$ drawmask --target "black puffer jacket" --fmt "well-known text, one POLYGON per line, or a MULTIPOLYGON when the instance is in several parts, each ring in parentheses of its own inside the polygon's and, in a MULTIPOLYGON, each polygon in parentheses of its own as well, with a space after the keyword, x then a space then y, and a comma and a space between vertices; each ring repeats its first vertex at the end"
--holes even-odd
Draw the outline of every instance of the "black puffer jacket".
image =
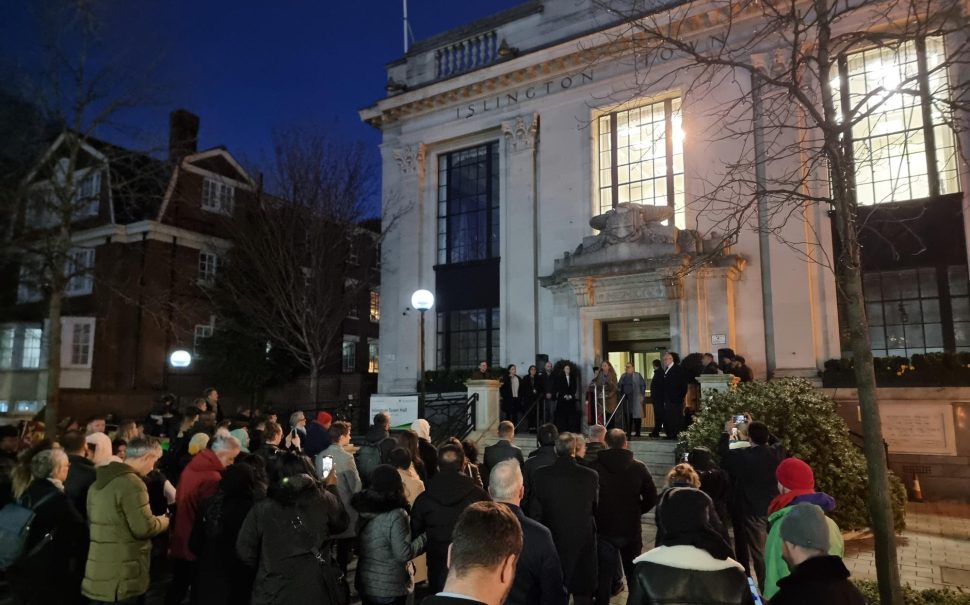
POLYGON ((427 548, 429 575, 429 589, 434 593, 442 590, 447 572, 447 552, 453 530, 459 516, 469 504, 490 499, 487 493, 475 484, 471 477, 454 470, 438 471, 433 479, 428 481, 426 491, 418 496, 412 509, 411 526, 414 537, 427 531, 427 548))
POLYGON ((715 558, 702 549, 687 545, 657 547, 634 559, 635 569, 634 577, 630 584, 627 605, 680 604, 730 605, 753 605, 753 600, 743 568, 733 559, 720 560, 715 558))

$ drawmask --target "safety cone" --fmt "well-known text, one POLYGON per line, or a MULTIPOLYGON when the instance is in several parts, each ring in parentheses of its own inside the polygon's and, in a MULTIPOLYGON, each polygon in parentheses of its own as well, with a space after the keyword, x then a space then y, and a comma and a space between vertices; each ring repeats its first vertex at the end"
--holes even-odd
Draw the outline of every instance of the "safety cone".
POLYGON ((923 497, 919 480, 918 474, 914 473, 914 477, 912 489, 912 496, 911 500, 915 502, 923 502, 923 497))

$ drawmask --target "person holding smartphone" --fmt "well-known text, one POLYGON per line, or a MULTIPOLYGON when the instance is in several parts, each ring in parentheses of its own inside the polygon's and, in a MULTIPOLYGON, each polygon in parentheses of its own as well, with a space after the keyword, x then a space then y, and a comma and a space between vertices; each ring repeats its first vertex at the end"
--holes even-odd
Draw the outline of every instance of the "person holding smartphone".
POLYGON ((315 461, 317 476, 322 480, 328 479, 331 474, 335 475, 337 493, 349 516, 349 522, 346 530, 333 536, 336 541, 337 565, 345 575, 351 558, 352 547, 357 535, 358 514, 351 504, 352 497, 362 490, 362 482, 353 455, 345 449, 350 445, 351 424, 346 422, 336 421, 330 425, 329 431, 330 445, 316 456, 315 461))

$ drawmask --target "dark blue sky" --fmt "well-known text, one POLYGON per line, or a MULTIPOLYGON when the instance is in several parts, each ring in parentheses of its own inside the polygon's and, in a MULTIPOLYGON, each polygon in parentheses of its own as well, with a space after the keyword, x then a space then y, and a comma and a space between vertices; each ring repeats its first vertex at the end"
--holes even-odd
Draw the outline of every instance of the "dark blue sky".
MULTIPOLYGON (((273 128, 307 124, 333 127, 344 139, 361 140, 373 149, 381 141, 378 132, 360 122, 356 111, 382 96, 386 76, 383 64, 402 55, 401 0, 348 1, 330 0, 128 0, 114 2, 104 24, 103 37, 107 55, 127 69, 150 75, 153 103, 124 115, 124 123, 144 131, 150 140, 165 140, 168 111, 180 106, 191 110, 201 117, 200 148, 224 145, 244 161, 255 162, 267 156, 273 128)), ((18 75, 36 69, 40 55, 36 14, 31 14, 38 0, 4 0, 0 9, 0 77, 9 84, 18 75)), ((409 0, 412 30, 418 40, 518 4, 523 0, 409 0)))

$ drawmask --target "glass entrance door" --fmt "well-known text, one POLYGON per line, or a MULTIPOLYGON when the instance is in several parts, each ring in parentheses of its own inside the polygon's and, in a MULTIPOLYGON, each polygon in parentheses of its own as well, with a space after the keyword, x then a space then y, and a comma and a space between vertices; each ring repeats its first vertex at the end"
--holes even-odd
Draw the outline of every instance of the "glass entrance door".
POLYGON ((618 374, 624 371, 626 363, 632 362, 636 370, 649 382, 653 374, 652 365, 654 359, 659 359, 670 346, 669 316, 656 316, 655 317, 637 318, 605 323, 603 336, 604 356, 611 362, 618 374))

